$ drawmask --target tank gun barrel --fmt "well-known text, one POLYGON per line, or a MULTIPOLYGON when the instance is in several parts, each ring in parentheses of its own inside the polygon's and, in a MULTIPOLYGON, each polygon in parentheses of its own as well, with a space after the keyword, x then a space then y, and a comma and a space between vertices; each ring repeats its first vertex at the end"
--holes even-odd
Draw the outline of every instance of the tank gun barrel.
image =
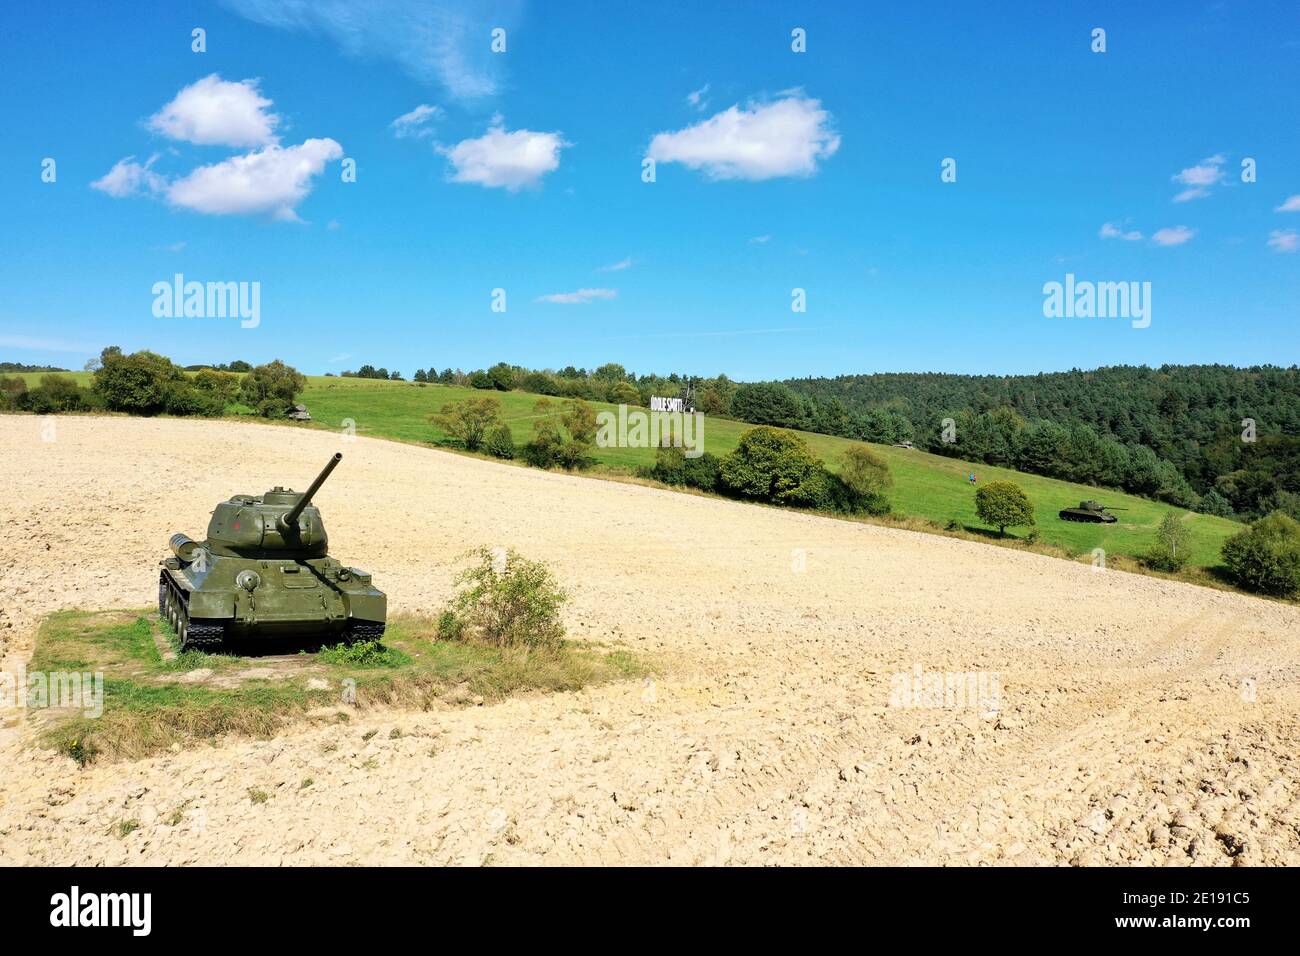
POLYGON ((342 453, 335 453, 317 477, 299 499, 292 509, 281 517, 279 523, 282 530, 295 528, 303 510, 311 501, 314 495, 339 463, 342 457, 342 453))

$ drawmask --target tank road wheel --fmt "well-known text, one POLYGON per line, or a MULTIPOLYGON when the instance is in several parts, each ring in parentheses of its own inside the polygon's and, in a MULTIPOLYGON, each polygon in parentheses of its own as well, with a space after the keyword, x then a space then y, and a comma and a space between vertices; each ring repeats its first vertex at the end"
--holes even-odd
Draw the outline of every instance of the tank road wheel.
POLYGON ((381 641, 385 630, 385 622, 380 622, 352 619, 348 623, 343 635, 345 642, 350 644, 367 641, 381 641))

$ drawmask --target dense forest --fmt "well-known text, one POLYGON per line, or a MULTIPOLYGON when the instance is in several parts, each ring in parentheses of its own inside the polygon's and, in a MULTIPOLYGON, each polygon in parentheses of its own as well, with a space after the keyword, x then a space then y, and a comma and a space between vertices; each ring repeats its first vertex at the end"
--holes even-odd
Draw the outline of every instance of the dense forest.
POLYGON ((1211 366, 1114 367, 1020 376, 972 376, 930 373, 861 375, 790 380, 782 384, 801 399, 806 428, 889 442, 909 440, 932 452, 1136 492, 1213 513, 1251 517, 1279 509, 1300 518, 1300 368, 1211 366))

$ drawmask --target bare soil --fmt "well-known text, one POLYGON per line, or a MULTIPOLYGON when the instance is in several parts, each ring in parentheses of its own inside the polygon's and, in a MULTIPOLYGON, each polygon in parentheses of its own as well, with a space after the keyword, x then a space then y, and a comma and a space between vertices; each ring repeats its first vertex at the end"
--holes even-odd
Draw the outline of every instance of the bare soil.
POLYGON ((0 714, 0 864, 190 863, 719 864, 836 863, 1242 865, 1300 862, 1300 608, 953 539, 504 465, 369 438, 346 442, 323 431, 197 421, 59 417, 50 425, 30 416, 0 417, 0 629, 10 671, 25 655, 40 617, 57 608, 145 607, 154 601, 157 564, 173 531, 202 536, 211 506, 233 493, 307 484, 335 449, 346 458, 319 495, 335 555, 372 572, 396 611, 437 612, 448 596, 457 555, 474 545, 509 546, 550 563, 574 596, 565 619, 572 637, 623 646, 659 665, 656 679, 427 713, 361 709, 347 724, 303 728, 271 741, 235 739, 143 761, 89 766, 26 745, 27 721, 0 714), (922 671, 998 676, 999 707, 891 707, 893 675, 922 671), (140 827, 122 838, 114 825, 131 819, 140 827))

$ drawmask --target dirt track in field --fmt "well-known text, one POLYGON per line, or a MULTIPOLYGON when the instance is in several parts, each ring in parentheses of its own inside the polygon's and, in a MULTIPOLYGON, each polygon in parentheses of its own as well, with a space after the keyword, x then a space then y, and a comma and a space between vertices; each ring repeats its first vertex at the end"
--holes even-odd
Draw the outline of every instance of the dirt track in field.
POLYGON ((58 417, 54 442, 41 441, 41 419, 0 415, 0 627, 13 669, 41 615, 61 607, 135 607, 153 602, 157 563, 173 530, 201 536, 212 504, 234 493, 307 483, 335 449, 346 458, 318 497, 336 555, 371 571, 397 611, 436 611, 447 598, 454 555, 481 543, 547 559, 575 596, 565 618, 572 636, 622 644, 664 666, 657 680, 431 713, 363 711, 348 725, 304 728, 271 741, 236 740, 144 761, 77 769, 71 760, 20 746, 20 725, 0 732, 0 863, 608 863, 613 864, 940 863, 1300 864, 1300 609, 979 544, 509 466, 365 438, 347 444, 327 432, 229 423, 58 417), (998 675, 1000 709, 890 706, 892 678, 916 671, 998 675), (142 824, 124 839, 109 833, 123 819, 142 824), (249 787, 272 795, 252 805, 249 787))

